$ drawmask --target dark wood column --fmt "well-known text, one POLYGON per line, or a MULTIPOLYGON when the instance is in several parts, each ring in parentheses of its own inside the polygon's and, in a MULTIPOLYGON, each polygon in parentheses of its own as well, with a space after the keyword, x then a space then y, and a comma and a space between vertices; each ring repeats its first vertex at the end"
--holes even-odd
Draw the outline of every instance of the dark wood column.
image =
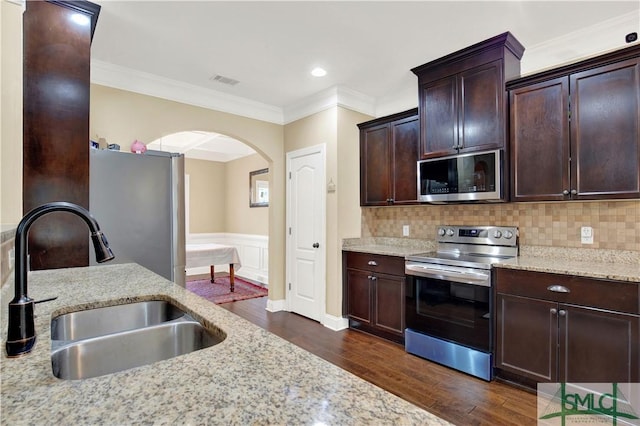
MULTIPOLYGON (((89 208, 89 102, 90 80, 90 45, 100 6, 84 1, 27 1, 23 24, 24 48, 24 72, 23 189, 23 210, 25 214, 37 206, 54 201, 67 201, 89 208)), ((67 213, 56 212, 40 218, 30 230, 29 245, 32 269, 46 269, 89 265, 89 232, 82 220, 67 213)))

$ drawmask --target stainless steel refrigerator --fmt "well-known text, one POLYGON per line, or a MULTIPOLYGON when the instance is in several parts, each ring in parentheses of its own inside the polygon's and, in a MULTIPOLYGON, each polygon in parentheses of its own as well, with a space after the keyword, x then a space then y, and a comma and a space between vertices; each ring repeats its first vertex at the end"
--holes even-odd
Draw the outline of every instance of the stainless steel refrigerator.
MULTIPOLYGON (((118 151, 90 149, 90 192, 89 207, 104 233, 115 255, 115 263, 137 263, 166 278, 182 286, 185 286, 185 222, 184 155, 157 151, 148 151, 143 154, 135 154, 118 151)), ((96 264, 93 258, 91 264, 96 264)))

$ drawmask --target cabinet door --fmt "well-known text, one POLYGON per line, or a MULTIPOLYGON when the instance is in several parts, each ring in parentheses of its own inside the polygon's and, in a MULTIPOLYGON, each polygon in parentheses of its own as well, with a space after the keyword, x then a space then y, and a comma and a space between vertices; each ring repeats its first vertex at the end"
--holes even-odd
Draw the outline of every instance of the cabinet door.
POLYGON ((389 187, 390 189, 390 168, 389 151, 390 129, 388 124, 382 125, 362 130, 360 140, 360 161, 361 205, 387 205, 390 198, 389 187))
POLYGON ((487 149, 503 148, 505 143, 505 91, 502 72, 502 60, 497 60, 490 63, 470 69, 459 74, 458 81, 458 108, 459 130, 458 147, 462 153, 487 149))
POLYGON ((421 141, 421 158, 427 158, 455 154, 457 150, 458 138, 457 85, 457 79, 454 75, 449 77, 425 84, 420 87, 421 141))
POLYGON ((628 383, 640 381, 640 354, 639 350, 640 316, 630 315, 573 306, 560 305, 558 313, 560 334, 559 355, 559 380, 572 383, 587 382, 608 382, 628 383))
POLYGON ((561 200, 568 199, 569 195, 562 192, 569 191, 569 108, 568 104, 569 88, 569 80, 565 77, 556 79, 524 87, 510 91, 510 95, 511 191, 511 201, 561 200))
POLYGON ((404 331, 404 304, 405 278, 397 276, 382 274, 378 274, 373 278, 374 286, 374 325, 378 327, 397 334, 402 335, 404 331))
POLYGON ((553 311, 558 308, 556 303, 522 297, 498 294, 496 310, 496 367, 509 372, 540 382, 557 382, 557 350, 558 328, 557 314, 553 311))
POLYGON ((572 158, 575 163, 572 169, 572 185, 578 194, 572 198, 583 199, 614 198, 636 198, 640 196, 640 58, 635 58, 614 64, 593 69, 574 74, 570 76, 572 117, 571 144, 572 158))
POLYGON ((371 273, 369 272, 351 269, 347 269, 347 314, 351 318, 357 321, 367 324, 371 324, 371 311, 372 289, 371 273))
POLYGON ((419 118, 416 116, 411 118, 391 123, 391 142, 392 160, 391 165, 392 183, 391 196, 393 204, 413 203, 417 203, 417 162, 419 158, 419 118))

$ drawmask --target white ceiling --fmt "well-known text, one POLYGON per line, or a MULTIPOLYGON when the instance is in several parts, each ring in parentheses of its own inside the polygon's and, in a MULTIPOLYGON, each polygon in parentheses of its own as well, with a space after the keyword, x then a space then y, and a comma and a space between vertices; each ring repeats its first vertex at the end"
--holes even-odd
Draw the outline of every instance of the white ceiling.
POLYGON ((303 116, 309 108, 321 108, 329 100, 372 115, 384 115, 417 106, 417 79, 409 69, 509 30, 526 48, 522 64, 525 72, 551 65, 560 59, 568 60, 624 44, 624 35, 640 28, 640 1, 408 1, 314 2, 310 1, 258 2, 234 1, 95 1, 102 6, 92 45, 92 82, 180 101, 283 124, 303 116), (213 81, 215 74, 240 81, 232 86, 213 81), (319 79, 309 73, 316 66, 326 68, 328 75, 319 79), (607 32, 605 37, 585 30, 599 27, 607 32), (603 38, 614 40, 603 44, 603 38))

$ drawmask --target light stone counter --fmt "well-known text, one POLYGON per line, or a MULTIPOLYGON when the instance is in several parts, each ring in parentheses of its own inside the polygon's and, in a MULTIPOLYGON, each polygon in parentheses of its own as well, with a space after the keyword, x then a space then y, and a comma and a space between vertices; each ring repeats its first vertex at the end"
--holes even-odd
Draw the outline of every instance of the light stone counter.
POLYGON ((94 267, 32 272, 29 276, 29 296, 37 300, 58 296, 57 300, 35 305, 37 343, 32 353, 16 359, 7 358, 4 348, 7 326, 7 305, 13 296, 13 279, 2 289, 1 420, 2 424, 124 425, 143 424, 307 425, 315 424, 338 425, 404 425, 449 424, 435 416, 325 361, 160 277, 137 265, 107 265, 94 267), (226 339, 218 345, 182 356, 114 374, 83 380, 66 381, 55 378, 51 372, 50 349, 50 320, 52 316, 80 309, 151 299, 173 301, 213 330, 217 327, 226 334, 226 339))
POLYGON ((495 267, 560 274, 579 276, 592 278, 632 282, 640 282, 640 263, 621 263, 602 261, 592 261, 561 258, 542 257, 531 255, 522 254, 516 258, 500 263, 494 265, 495 267))
POLYGON ((403 238, 355 238, 351 239, 344 239, 342 247, 343 251, 349 251, 402 257, 426 252, 435 251, 435 243, 431 241, 426 240, 403 238))
MULTIPOLYGON (((640 282, 640 252, 597 249, 567 248, 534 246, 521 246, 519 256, 493 265, 497 267, 580 276, 593 278, 635 282, 640 282)), ((342 250, 404 257, 410 255, 436 250, 435 242, 426 240, 399 238, 356 238, 343 240, 342 250)))

